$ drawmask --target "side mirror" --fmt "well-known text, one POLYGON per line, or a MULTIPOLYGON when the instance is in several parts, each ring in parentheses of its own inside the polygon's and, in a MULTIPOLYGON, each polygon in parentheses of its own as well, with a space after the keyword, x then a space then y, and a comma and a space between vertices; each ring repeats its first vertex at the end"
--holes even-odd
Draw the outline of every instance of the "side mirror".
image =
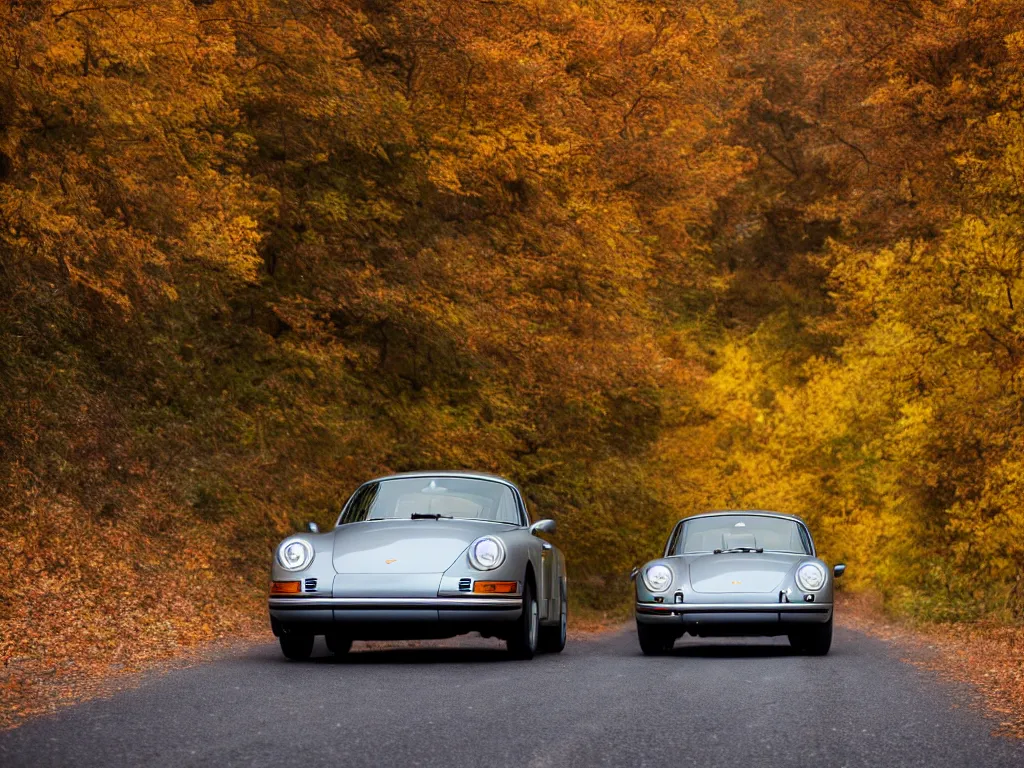
POLYGON ((541 532, 553 534, 556 533, 557 525, 555 521, 551 519, 544 519, 532 524, 529 529, 529 532, 534 535, 541 532))
POLYGON ((846 569, 846 564, 838 564, 834 566, 833 571, 834 577, 838 578, 838 577, 842 576, 846 569))
POLYGON ((308 522, 306 527, 307 527, 308 532, 316 534, 320 532, 318 525, 314 522, 308 522))
POLYGON ((635 581, 638 576, 640 571, 639 567, 634 567, 630 574, 630 581, 635 581))

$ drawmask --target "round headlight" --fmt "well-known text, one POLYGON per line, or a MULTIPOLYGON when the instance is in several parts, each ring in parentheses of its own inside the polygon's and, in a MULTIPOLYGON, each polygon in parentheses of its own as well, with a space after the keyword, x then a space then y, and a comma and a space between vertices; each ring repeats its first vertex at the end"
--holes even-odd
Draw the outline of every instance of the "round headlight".
POLYGON ((304 569, 310 565, 314 556, 313 549, 309 542, 303 539, 294 538, 285 541, 278 547, 277 559, 282 568, 289 571, 298 571, 304 569))
POLYGON ((470 546, 468 552, 471 565, 478 570, 492 570, 498 567, 505 561, 505 547, 499 539, 489 536, 484 536, 474 541, 470 546))
POLYGON ((802 590, 811 592, 820 590, 824 586, 826 579, 826 575, 824 569, 816 563, 805 563, 799 567, 796 573, 796 578, 797 584, 802 590))
POLYGON ((644 574, 644 579, 649 589, 653 592, 662 592, 668 589, 672 581, 672 573, 671 569, 664 565, 658 564, 647 568, 644 574))

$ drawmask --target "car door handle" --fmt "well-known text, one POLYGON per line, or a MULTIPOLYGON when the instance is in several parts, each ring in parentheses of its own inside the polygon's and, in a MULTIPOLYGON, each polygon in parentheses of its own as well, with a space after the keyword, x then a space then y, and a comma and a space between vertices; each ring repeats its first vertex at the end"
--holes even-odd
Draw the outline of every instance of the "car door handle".
POLYGON ((550 543, 546 542, 542 542, 542 549, 546 551, 552 549, 552 545, 550 543))

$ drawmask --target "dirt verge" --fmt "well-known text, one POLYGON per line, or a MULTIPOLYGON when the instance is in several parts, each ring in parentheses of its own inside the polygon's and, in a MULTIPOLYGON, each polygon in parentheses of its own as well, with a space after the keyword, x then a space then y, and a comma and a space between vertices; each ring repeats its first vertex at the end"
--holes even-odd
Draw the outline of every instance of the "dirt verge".
POLYGON ((1024 627, 1010 627, 986 622, 923 624, 888 616, 882 609, 881 600, 869 595, 843 596, 837 616, 840 624, 896 644, 908 652, 907 661, 949 679, 970 684, 977 693, 976 702, 996 723, 995 734, 1015 738, 1024 738, 1024 627))

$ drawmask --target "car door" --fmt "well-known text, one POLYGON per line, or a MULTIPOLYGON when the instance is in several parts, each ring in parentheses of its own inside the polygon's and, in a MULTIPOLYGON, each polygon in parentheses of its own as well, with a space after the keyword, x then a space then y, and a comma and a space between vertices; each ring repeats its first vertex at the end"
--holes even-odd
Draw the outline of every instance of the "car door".
MULTIPOLYGON (((557 602, 558 566, 557 550, 549 543, 540 538, 534 536, 535 546, 540 549, 539 568, 537 566, 536 549, 531 548, 531 559, 534 563, 537 582, 537 593, 538 609, 541 620, 546 621, 558 616, 559 606, 557 602)), ((517 500, 526 525, 530 525, 530 517, 522 494, 516 489, 517 500)))
POLYGON ((546 620, 552 620, 558 616, 560 607, 558 602, 559 588, 559 561, 558 552, 551 543, 540 539, 541 553, 541 566, 543 586, 538 588, 543 602, 540 606, 542 617, 546 620))

